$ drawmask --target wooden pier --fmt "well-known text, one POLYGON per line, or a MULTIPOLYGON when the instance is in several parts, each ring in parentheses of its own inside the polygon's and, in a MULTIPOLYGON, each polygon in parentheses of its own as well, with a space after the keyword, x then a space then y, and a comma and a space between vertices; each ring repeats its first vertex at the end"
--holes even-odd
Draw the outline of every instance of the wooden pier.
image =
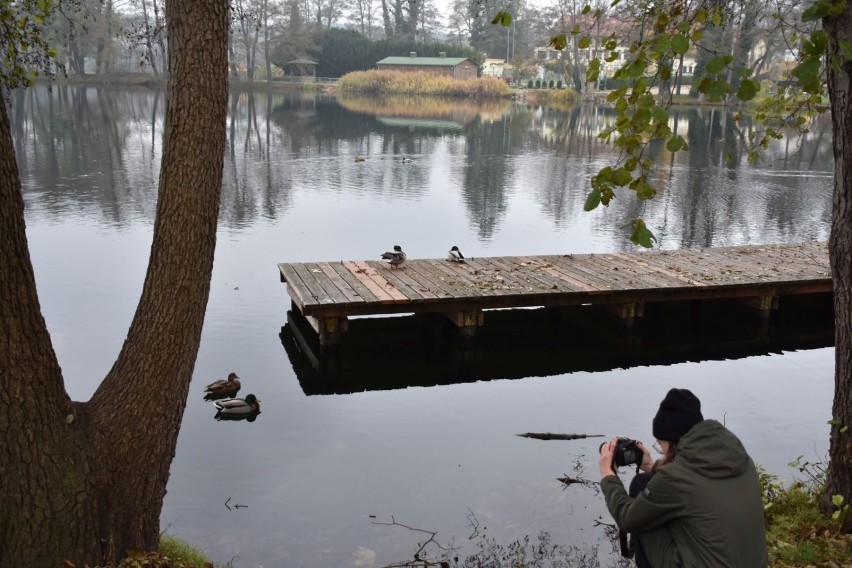
POLYGON ((442 313, 460 329, 462 336, 471 337, 485 322, 484 310, 505 308, 595 305, 614 313, 628 324, 643 314, 647 303, 726 298, 754 308, 766 319, 783 296, 832 292, 832 283, 826 243, 801 243, 784 245, 762 245, 667 251, 659 250, 625 253, 471 258, 463 265, 440 259, 409 259, 401 268, 393 268, 380 261, 355 261, 279 263, 281 282, 285 282, 295 310, 309 321, 323 346, 335 345, 347 330, 349 316, 412 313, 442 313))

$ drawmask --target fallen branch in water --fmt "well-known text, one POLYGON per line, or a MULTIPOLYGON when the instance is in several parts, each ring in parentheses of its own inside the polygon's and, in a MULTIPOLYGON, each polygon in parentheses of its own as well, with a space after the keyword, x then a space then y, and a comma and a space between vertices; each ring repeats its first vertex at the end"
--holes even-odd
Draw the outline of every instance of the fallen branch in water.
POLYGON ((545 440, 572 440, 596 437, 603 437, 606 435, 600 434, 570 434, 548 433, 532 433, 528 432, 523 434, 516 434, 521 437, 545 440))

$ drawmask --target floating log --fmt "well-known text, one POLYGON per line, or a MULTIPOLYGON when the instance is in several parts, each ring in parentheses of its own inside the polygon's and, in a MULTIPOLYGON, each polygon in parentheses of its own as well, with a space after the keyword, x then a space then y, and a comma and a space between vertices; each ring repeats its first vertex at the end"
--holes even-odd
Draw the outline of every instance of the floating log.
POLYGON ((594 437, 603 437, 606 435, 600 434, 573 434, 551 433, 529 433, 519 434, 517 436, 542 440, 572 440, 589 438, 594 437))

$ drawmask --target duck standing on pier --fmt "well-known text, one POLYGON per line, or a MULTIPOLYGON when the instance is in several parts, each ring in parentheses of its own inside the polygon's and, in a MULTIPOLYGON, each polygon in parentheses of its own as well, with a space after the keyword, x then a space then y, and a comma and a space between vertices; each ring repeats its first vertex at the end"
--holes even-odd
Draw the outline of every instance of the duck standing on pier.
POLYGON ((395 245, 393 248, 393 252, 384 252, 381 256, 382 259, 387 261, 392 268, 396 268, 401 266, 406 260, 406 254, 402 250, 401 245, 395 245))
POLYGON ((465 263, 465 258, 457 246, 453 246, 448 253, 447 260, 454 262, 461 263, 465 263))

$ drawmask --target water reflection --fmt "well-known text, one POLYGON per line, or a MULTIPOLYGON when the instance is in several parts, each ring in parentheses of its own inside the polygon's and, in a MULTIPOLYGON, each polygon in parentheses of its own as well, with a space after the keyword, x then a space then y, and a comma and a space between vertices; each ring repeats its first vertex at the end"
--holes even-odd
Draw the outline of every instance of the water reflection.
MULTIPOLYGON (((359 198, 425 203, 439 194, 457 194, 469 226, 481 242, 490 242, 506 223, 513 202, 532 200, 543 218, 563 228, 577 223, 592 174, 616 157, 614 149, 596 136, 614 117, 613 109, 585 106, 565 111, 503 101, 481 104, 415 99, 336 99, 323 95, 234 93, 231 100, 221 219, 226 227, 242 228, 287 214, 298 196, 333 196, 343 209, 359 198), (402 168, 401 156, 414 157, 414 162, 402 168)), ((746 165, 745 143, 760 131, 749 119, 734 121, 729 111, 713 108, 672 109, 671 130, 686 137, 691 151, 671 154, 662 143, 652 144, 647 155, 657 163, 652 179, 659 191, 657 199, 641 203, 627 195, 619 196, 610 207, 616 214, 594 213, 585 218, 601 231, 614 234, 612 249, 630 248, 625 231, 606 228, 641 215, 656 231, 663 248, 825 239, 830 219, 832 160, 829 125, 819 120, 810 135, 772 145, 758 166, 746 165)), ((112 224, 153 217, 164 102, 159 90, 56 86, 51 93, 42 87, 14 93, 10 106, 16 146, 25 181, 28 206, 47 215, 61 216, 70 209, 90 210, 112 224)))
POLYGON ((729 359, 832 346, 834 339, 834 323, 831 295, 787 297, 768 323, 747 307, 723 301, 687 302, 646 306, 646 315, 627 328, 621 320, 590 305, 558 309, 487 311, 487 325, 478 329, 475 344, 461 343, 446 319, 430 313, 405 317, 352 319, 346 339, 335 352, 323 353, 307 320, 290 310, 287 323, 279 335, 302 388, 306 395, 351 393, 365 391, 556 375, 583 371, 596 372, 642 366, 729 359))

